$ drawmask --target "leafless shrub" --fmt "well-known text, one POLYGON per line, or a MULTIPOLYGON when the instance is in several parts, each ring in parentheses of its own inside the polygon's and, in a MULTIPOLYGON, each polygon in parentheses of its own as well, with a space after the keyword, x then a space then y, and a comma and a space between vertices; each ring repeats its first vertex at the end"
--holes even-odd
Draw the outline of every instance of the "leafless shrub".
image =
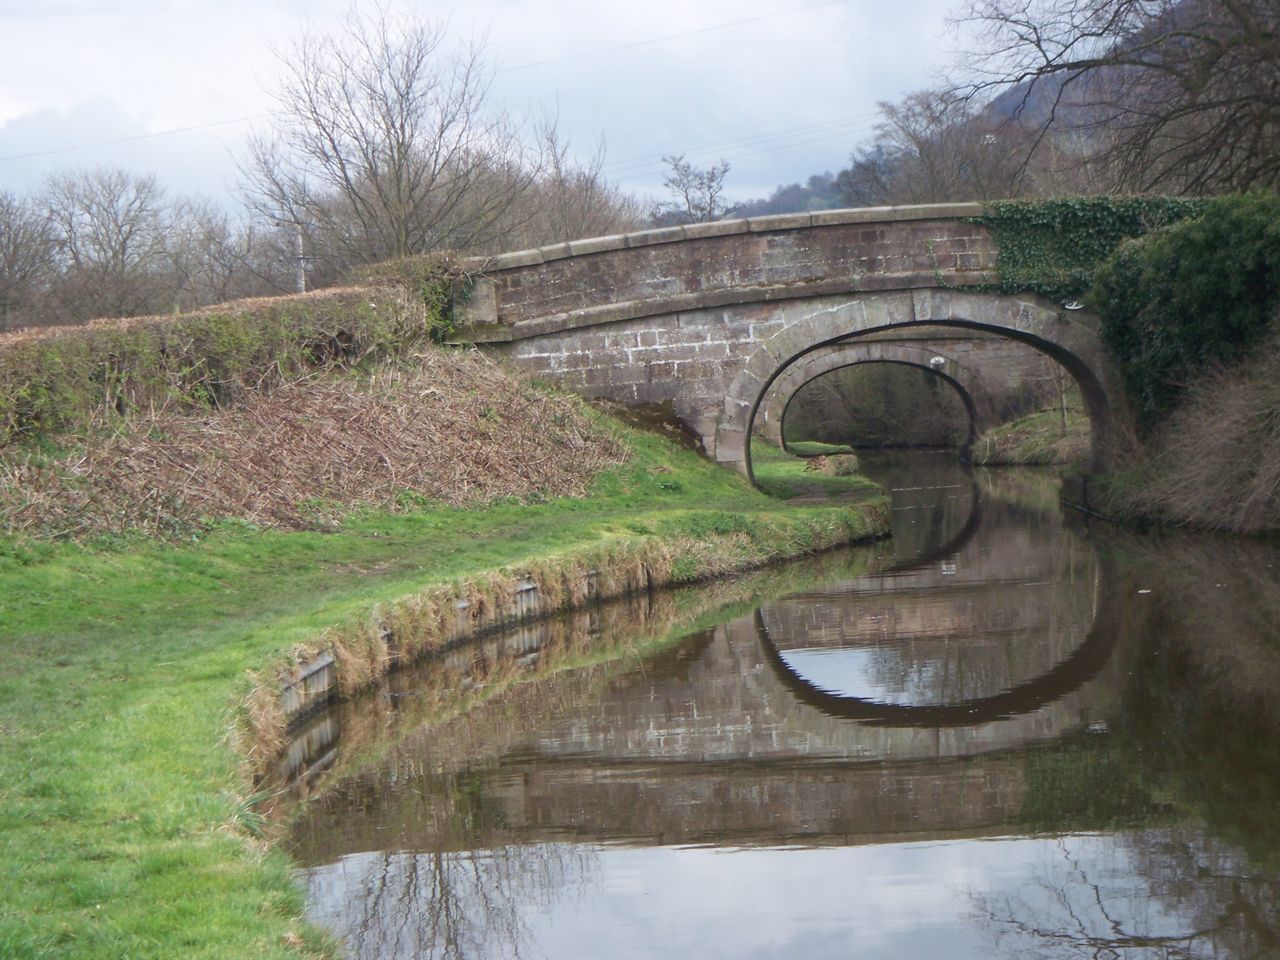
POLYGON ((602 174, 605 155, 603 143, 598 143, 594 152, 582 161, 573 157, 569 143, 561 138, 554 121, 546 121, 541 129, 543 169, 524 196, 514 206, 502 235, 489 251, 529 248, 583 238, 616 234, 643 229, 647 223, 644 207, 638 199, 621 191, 602 174))
POLYGON ((1147 440, 1139 484, 1117 496, 1130 508, 1177 524, 1251 532, 1280 529, 1280 382, 1274 374, 1280 359, 1280 337, 1274 337, 1257 350, 1253 357, 1234 366, 1208 374, 1190 389, 1188 398, 1156 436, 1147 440))

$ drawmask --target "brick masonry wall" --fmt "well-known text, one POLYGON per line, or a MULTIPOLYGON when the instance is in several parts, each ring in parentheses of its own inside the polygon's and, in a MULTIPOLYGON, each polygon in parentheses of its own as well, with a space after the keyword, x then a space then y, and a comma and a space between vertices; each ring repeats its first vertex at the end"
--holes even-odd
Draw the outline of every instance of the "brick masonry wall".
POLYGON ((714 435, 716 414, 729 384, 754 346, 784 325, 777 307, 770 305, 660 316, 568 331, 501 345, 500 351, 533 376, 550 379, 589 398, 604 398, 630 404, 671 405, 672 411, 705 438, 714 435))

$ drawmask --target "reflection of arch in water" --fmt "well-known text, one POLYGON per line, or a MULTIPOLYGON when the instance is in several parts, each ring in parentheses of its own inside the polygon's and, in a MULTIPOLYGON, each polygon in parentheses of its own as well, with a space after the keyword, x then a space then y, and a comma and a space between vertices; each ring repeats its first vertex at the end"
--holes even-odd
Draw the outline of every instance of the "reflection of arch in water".
POLYGON ((971 487, 970 510, 964 524, 956 534, 943 543, 920 554, 906 558, 899 558, 897 562, 885 569, 884 574, 909 572, 935 563, 955 555, 969 543, 982 525, 983 511, 981 492, 976 480, 970 475, 971 487))
MULTIPOLYGON (((952 704, 924 705, 890 704, 828 692, 813 684, 789 665, 771 635, 761 607, 755 610, 755 629, 764 653, 778 680, 797 700, 831 717, 850 719, 874 726, 909 727, 965 727, 1031 713, 1076 689, 1097 675, 1110 657, 1119 631, 1115 624, 1120 601, 1111 588, 1116 578, 1108 568, 1099 568, 1098 579, 1102 597, 1088 634, 1068 657, 1040 676, 996 694, 952 704)), ((911 564, 912 569, 924 564, 911 564)))
POLYGON ((965 408, 968 420, 968 434, 960 450, 966 456, 982 425, 973 394, 979 390, 979 381, 966 367, 932 347, 888 341, 866 341, 854 340, 834 343, 804 355, 779 374, 770 387, 760 407, 759 425, 766 439, 778 446, 785 447, 784 424, 793 403, 804 388, 826 374, 850 367, 871 364, 889 364, 919 369, 938 377, 956 391, 965 408))

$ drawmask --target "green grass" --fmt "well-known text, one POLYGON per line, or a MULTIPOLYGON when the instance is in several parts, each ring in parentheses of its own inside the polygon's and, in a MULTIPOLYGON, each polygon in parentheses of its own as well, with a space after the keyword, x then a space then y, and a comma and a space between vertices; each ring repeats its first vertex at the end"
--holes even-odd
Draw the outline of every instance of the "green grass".
POLYGON ((987 431, 973 444, 971 456, 973 463, 992 465, 1050 465, 1070 463, 1086 458, 1089 454, 1090 424, 1088 416, 1079 410, 1068 410, 1066 434, 1063 434, 1060 413, 1056 409, 1037 412, 987 431))
POLYGON ((263 531, 230 522, 185 545, 116 540, 91 544, 0 542, 0 876, 0 957, 261 958, 298 956, 297 936, 318 952, 324 948, 299 920, 301 903, 286 856, 248 836, 255 824, 242 763, 231 742, 239 701, 252 685, 245 671, 264 667, 323 629, 427 585, 561 555, 593 545, 656 536, 694 537, 727 532, 758 558, 800 552, 817 527, 869 535, 882 531, 883 502, 858 509, 782 506, 730 473, 657 437, 619 428, 634 452, 629 462, 602 475, 586 499, 355 517, 336 533, 263 531))
POLYGON ((846 444, 836 444, 817 441, 795 441, 786 443, 787 452, 802 457, 809 457, 823 455, 852 455, 857 453, 853 447, 846 444))
POLYGON ((854 501, 883 495, 883 490, 871 480, 856 474, 838 476, 808 469, 813 460, 794 456, 759 438, 753 438, 751 447, 753 475, 760 489, 773 496, 784 499, 799 497, 818 497, 854 501))

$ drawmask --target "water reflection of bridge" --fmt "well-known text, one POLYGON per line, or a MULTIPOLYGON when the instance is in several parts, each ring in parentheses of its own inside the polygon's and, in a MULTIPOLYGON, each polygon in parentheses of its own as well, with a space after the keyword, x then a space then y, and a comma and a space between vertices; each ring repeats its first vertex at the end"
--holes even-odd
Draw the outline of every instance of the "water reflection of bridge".
MULTIPOLYGON (((480 742, 469 729, 465 749, 440 738, 424 742, 428 756, 397 766, 393 791, 380 778, 347 784, 339 803, 341 827, 309 831, 298 856, 315 863, 352 850, 380 849, 390 835, 410 849, 446 849, 565 839, 678 843, 855 843, 888 838, 969 835, 995 829, 1017 815, 1026 797, 1025 765, 1018 748, 1058 738, 1106 718, 1124 679, 1123 667, 1109 660, 1115 617, 1095 555, 1087 543, 1057 523, 1029 535, 1007 503, 989 502, 953 552, 886 573, 850 579, 766 603, 758 610, 716 627, 604 685, 587 703, 543 712, 536 726, 493 724, 480 742), (823 674, 828 656, 852 658, 854 669, 834 679, 823 674), (432 760, 466 756, 464 801, 450 764, 432 760), (466 821, 465 836, 448 825, 466 821)), ((539 699, 555 701, 554 680, 543 681, 539 699)), ((311 814, 323 821, 323 802, 311 814)))

